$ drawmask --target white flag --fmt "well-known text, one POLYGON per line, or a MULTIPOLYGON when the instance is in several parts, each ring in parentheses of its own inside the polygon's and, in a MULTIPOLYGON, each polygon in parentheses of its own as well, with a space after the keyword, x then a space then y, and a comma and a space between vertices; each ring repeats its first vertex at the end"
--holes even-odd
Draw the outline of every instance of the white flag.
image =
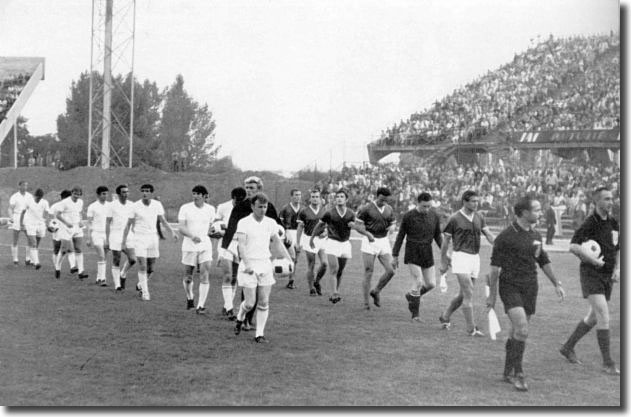
POLYGON ((494 309, 489 309, 488 316, 488 329, 490 337, 492 340, 496 340, 497 336, 497 335, 501 330, 501 329, 498 318, 496 314, 494 309))

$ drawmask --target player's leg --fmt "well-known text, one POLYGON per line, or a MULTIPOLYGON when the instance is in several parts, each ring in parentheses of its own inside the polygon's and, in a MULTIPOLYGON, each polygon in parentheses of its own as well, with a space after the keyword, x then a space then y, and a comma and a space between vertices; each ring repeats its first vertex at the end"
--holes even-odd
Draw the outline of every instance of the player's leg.
POLYGON ((123 289, 125 288, 126 278, 129 271, 137 262, 136 253, 135 248, 127 246, 122 252, 126 254, 126 259, 124 264, 120 271, 121 282, 121 286, 123 289))
POLYGON ((37 240, 34 228, 33 230, 28 230, 27 236, 28 246, 28 250, 32 264, 38 269, 42 266, 39 263, 39 259, 37 245, 37 240))
POLYGON ((306 279, 308 283, 311 297, 317 295, 317 292, 314 286, 315 278, 315 267, 316 255, 313 253, 305 250, 305 254, 307 262, 306 279))
POLYGON ((463 296, 462 307, 463 314, 465 318, 467 333, 474 336, 484 335, 476 328, 473 311, 473 290, 474 288, 471 276, 467 274, 456 274, 463 296))
POLYGON ((220 250, 218 265, 222 272, 222 294, 224 303, 222 311, 222 314, 228 316, 231 320, 234 316, 233 307, 233 300, 234 296, 233 289, 233 256, 225 252, 227 251, 220 250))
POLYGON ((62 244, 61 240, 57 240, 53 239, 53 257, 52 255, 53 264, 55 271, 55 278, 59 279, 60 277, 60 266, 61 262, 58 263, 58 258, 62 258, 61 252, 61 248, 62 244))
POLYGON ((72 239, 74 250, 76 261, 76 266, 78 270, 78 277, 81 279, 87 278, 88 274, 84 270, 84 256, 82 251, 83 243, 83 236, 73 236, 72 239))
POLYGON ((259 285, 257 291, 256 321, 256 325, 255 340, 258 343, 266 343, 267 341, 264 336, 264 331, 265 327, 269 314, 269 298, 272 286, 270 285, 259 285))
POLYGON ((14 221, 13 227, 14 227, 12 235, 13 235, 11 250, 12 258, 14 265, 16 265, 19 263, 18 256, 18 249, 19 235, 20 231, 19 228, 19 224, 16 225, 14 221), (14 228, 17 227, 17 230, 14 228))
POLYGON ((408 263, 408 265, 412 282, 411 289, 405 296, 408 302, 408 308, 412 315, 412 320, 419 321, 420 297, 420 292, 423 278, 423 274, 421 266, 412 263, 408 263))
POLYGON ((434 266, 429 266, 431 267, 422 268, 422 282, 420 290, 420 295, 422 296, 436 287, 435 268, 434 266))
POLYGON ((192 309, 195 307, 194 303, 193 274, 196 266, 193 259, 192 252, 183 252, 182 263, 184 264, 185 274, 182 281, 185 292, 186 302, 186 309, 192 309))
POLYGON ((112 261, 111 272, 114 284, 115 290, 118 291, 122 291, 121 282, 120 259, 121 261, 121 251, 116 249, 112 249, 112 261))
POLYGON ((256 284, 256 279, 253 274, 246 274, 239 271, 238 279, 243 291, 243 300, 240 304, 236 318, 235 335, 240 333, 248 312, 253 309, 255 303, 257 287, 256 284))
MULTIPOLYGON (((371 281, 374 270, 374 264, 376 256, 375 254, 362 251, 362 258, 364 269, 363 291, 364 305, 365 309, 370 309, 369 299, 371 295, 375 296, 371 293, 371 281)), ((379 306, 378 298, 374 305, 379 306)))
POLYGON ((328 253, 328 266, 330 278, 329 281, 329 293, 331 294, 328 300, 336 304, 338 295, 337 292, 337 273, 339 268, 337 256, 328 253))
POLYGON ((39 257, 39 246, 42 238, 45 236, 46 232, 46 226, 43 222, 42 224, 38 225, 35 236, 35 250, 34 254, 35 258, 34 258, 33 262, 35 265, 35 269, 40 269, 41 267, 41 263, 39 257))
POLYGON ((380 306, 380 293, 394 276, 395 274, 392 264, 393 259, 391 253, 383 253, 376 256, 384 269, 384 272, 379 279, 378 283, 375 287, 370 293, 376 306, 380 306))
POLYGON ((515 375, 514 385, 517 390, 522 391, 528 391, 528 386, 525 380, 522 364, 528 332, 529 316, 522 306, 510 308, 507 312, 511 323, 511 331, 509 336, 512 341, 509 346, 507 342, 505 373, 507 367, 513 370, 515 375))
POLYGON ((322 294, 320 281, 325 275, 327 271, 328 267, 328 256, 323 248, 318 248, 317 255, 320 263, 314 282, 314 287, 316 290, 317 294, 321 296, 322 294))
POLYGON ((149 301, 150 299, 147 280, 148 272, 147 274, 148 262, 148 258, 147 258, 139 253, 137 258, 138 262, 138 282, 136 288, 141 299, 145 301, 149 301))
POLYGON ((597 321, 595 325, 596 329, 598 345, 603 359, 603 369, 606 373, 613 374, 619 374, 619 370, 611 357, 610 351, 609 308, 608 310, 607 296, 604 294, 589 294, 588 299, 591 309, 594 313, 597 321))
POLYGON ((197 306, 196 311, 197 314, 205 314, 206 312, 205 304, 208 294, 210 285, 209 282, 209 276, 213 258, 212 257, 212 249, 207 250, 199 253, 197 261, 200 266, 200 280, 198 292, 199 294, 197 306))
POLYGON ((98 241, 94 241, 94 248, 97 255, 97 272, 96 283, 102 286, 107 286, 106 279, 106 252, 103 245, 103 241, 102 240, 98 241))
POLYGON ((336 282, 335 280, 336 288, 336 292, 338 295, 338 301, 342 300, 341 299, 340 294, 339 296, 342 281, 343 275, 344 270, 347 263, 350 258, 344 257, 339 257, 338 259, 337 257, 338 265, 338 269, 336 275, 336 282))

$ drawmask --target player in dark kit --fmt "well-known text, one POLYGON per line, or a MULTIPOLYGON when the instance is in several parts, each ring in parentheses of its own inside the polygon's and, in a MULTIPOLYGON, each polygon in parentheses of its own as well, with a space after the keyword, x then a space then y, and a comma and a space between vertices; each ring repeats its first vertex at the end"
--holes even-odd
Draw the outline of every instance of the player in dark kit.
POLYGON ((618 242, 619 228, 618 222, 610 215, 613 204, 613 196, 611 191, 605 187, 600 187, 594 191, 593 196, 595 207, 594 211, 576 231, 571 241, 570 251, 581 259, 580 270, 580 279, 583 297, 587 299, 589 304, 589 310, 587 315, 578 325, 559 352, 572 363, 580 363, 574 351, 575 344, 596 325, 597 339, 603 360, 603 372, 617 376, 620 372, 610 354, 610 339, 608 302, 612 291, 613 283, 619 279, 620 271, 619 240, 618 242), (586 252, 580 245, 589 240, 595 241, 601 247, 601 256, 597 258, 586 252))
POLYGON ((430 209, 432 197, 428 192, 422 192, 417 198, 417 206, 405 214, 402 220, 393 249, 393 266, 397 268, 399 254, 404 238, 406 239, 404 263, 408 265, 413 279, 412 290, 405 295, 408 302, 408 308, 412 315, 412 321, 419 321, 420 302, 421 296, 430 291, 436 286, 434 266, 434 261, 431 244, 434 240, 440 249, 443 243, 439 219, 436 213, 430 209))
POLYGON ((339 293, 343 272, 348 260, 352 258, 352 247, 349 239, 352 228, 366 236, 371 243, 375 240, 370 233, 365 231, 361 221, 357 222, 356 217, 354 212, 346 207, 346 203, 348 198, 348 194, 346 190, 338 190, 335 195, 335 207, 325 212, 321 219, 316 226, 310 239, 310 247, 315 249, 315 244, 314 240, 326 225, 328 236, 325 245, 325 251, 329 256, 328 263, 330 268, 331 280, 331 295, 329 299, 333 304, 343 300, 339 293))
MULTIPOLYGON (((296 252, 296 256, 300 250, 299 240, 297 242, 298 215, 301 209, 301 199, 302 195, 300 190, 292 189, 290 193, 291 199, 287 205, 283 206, 278 215, 285 230, 286 235, 288 239, 292 244, 296 252)), ((289 277, 288 283, 286 287, 290 289, 295 289, 294 280, 294 273, 292 272, 289 277)))
POLYGON ((297 241, 305 253, 307 260, 307 271, 306 276, 311 296, 322 295, 320 281, 326 272, 328 261, 323 245, 324 240, 316 236, 314 249, 310 247, 309 241, 317 224, 326 211, 322 204, 320 192, 317 188, 310 192, 310 205, 302 208, 298 215, 297 241), (320 260, 320 266, 316 275, 314 274, 316 255, 320 260))
POLYGON ((506 345, 506 356, 503 380, 513 384, 518 391, 528 391, 528 386, 522 368, 522 363, 528 331, 530 317, 535 313, 538 286, 536 265, 538 264, 555 288, 556 293, 562 301, 566 295, 560 281, 555 278, 548 255, 543 248, 543 242, 540 233, 535 230, 534 226, 542 214, 540 202, 524 196, 514 205, 515 221, 498 235, 494 242, 491 259, 491 272, 489 278, 490 291, 487 300, 487 307, 494 310, 498 289, 498 277, 499 279, 499 294, 511 323, 511 327, 506 345))
POLYGON ((359 212, 357 217, 364 222, 366 230, 370 232, 374 237, 375 241, 371 243, 365 236, 362 240, 361 250, 364 266, 364 282, 363 291, 365 308, 369 310, 369 297, 372 297, 374 303, 378 308, 380 305, 380 292, 387 284, 395 274, 392 264, 392 252, 388 236, 389 232, 393 229, 396 222, 393 210, 391 206, 386 203, 391 194, 388 188, 382 187, 377 189, 376 194, 376 199, 362 207, 359 212), (374 289, 370 289, 374 265, 375 257, 379 260, 385 270, 374 289))

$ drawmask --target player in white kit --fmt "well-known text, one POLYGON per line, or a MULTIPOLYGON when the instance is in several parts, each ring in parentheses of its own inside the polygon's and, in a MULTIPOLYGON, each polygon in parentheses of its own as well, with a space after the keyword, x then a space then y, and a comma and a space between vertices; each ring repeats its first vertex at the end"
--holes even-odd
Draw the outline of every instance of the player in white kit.
POLYGON ((170 226, 164 216, 165 212, 161 203, 153 198, 154 187, 150 184, 145 184, 140 187, 142 195, 142 199, 133 203, 128 222, 123 235, 122 249, 126 247, 129 232, 133 227, 134 237, 134 245, 139 267, 137 288, 143 301, 147 301, 151 300, 148 285, 148 280, 153 272, 155 261, 159 256, 159 239, 157 226, 158 220, 163 227, 169 230, 174 240, 178 241, 178 236, 170 226))
POLYGON ((26 209, 21 213, 20 223, 24 225, 29 243, 29 247, 30 259, 36 270, 41 268, 38 249, 41 238, 45 237, 46 229, 46 222, 50 209, 48 201, 43 199, 44 193, 42 189, 36 189, 33 201, 28 203, 26 209))
MULTIPOLYGON (((53 243, 53 254, 52 258, 55 271, 55 278, 59 280, 61 271, 61 263, 64 257, 67 255, 71 270, 76 268, 76 260, 74 254, 70 247, 62 247, 62 242, 59 236, 59 229, 49 228, 49 229, 53 243)), ((61 200, 54 203, 50 206, 49 215, 54 218, 58 208, 63 200, 71 196, 71 190, 63 190, 60 194, 61 200)))
MULTIPOLYGON (((84 262, 82 250, 83 238, 83 232, 81 223, 82 219, 83 204, 83 200, 81 199, 82 191, 81 187, 75 186, 71 191, 71 196, 61 201, 55 207, 54 216, 61 222, 57 237, 62 241, 62 246, 68 248, 75 253, 76 267, 71 269, 71 273, 79 273, 77 278, 82 279, 88 278, 88 274, 84 272, 84 262)), ((57 260, 56 270, 60 270, 60 266, 62 257, 58 257, 57 260)))
POLYGON ((106 222, 106 238, 109 248, 112 252, 112 266, 111 271, 116 292, 121 292, 125 287, 126 276, 128 271, 136 262, 135 251, 133 245, 133 232, 129 232, 127 244, 125 248, 122 247, 123 237, 123 233, 130 217, 133 202, 128 201, 128 196, 129 190, 127 185, 119 185, 116 189, 116 193, 117 197, 110 203, 110 208, 109 215, 106 222), (121 253, 125 253, 127 259, 122 268, 120 267, 121 253))
MULTIPOLYGON (((18 184, 18 191, 11 196, 9 200, 8 214, 12 222, 10 228, 13 232, 13 240, 11 248, 11 252, 14 265, 18 266, 18 244, 20 231, 24 231, 26 236, 26 232, 20 221, 21 214, 26 208, 29 203, 33 201, 33 197, 31 193, 28 192, 28 181, 20 181, 18 184)), ((27 249, 25 264, 28 265, 31 263, 29 251, 27 249)))
POLYGON ((110 215, 110 204, 107 200, 109 193, 109 189, 105 186, 99 186, 96 190, 97 200, 88 206, 86 215, 87 219, 87 236, 86 243, 88 247, 93 246, 97 254, 98 259, 97 264, 97 274, 95 283, 103 287, 107 286, 106 277, 106 254, 109 248, 106 233, 106 225, 107 219, 110 215))
POLYGON ((206 314, 205 303, 209 289, 209 275, 212 262, 212 244, 208 235, 210 225, 215 217, 215 209, 212 205, 204 203, 204 196, 209 193, 203 185, 196 185, 192 190, 193 201, 182 205, 178 213, 179 231, 183 237, 182 244, 182 262, 185 266, 185 276, 183 281, 187 302, 187 309, 194 308, 194 290, 193 273, 199 264, 200 270, 199 294, 196 314, 206 314))

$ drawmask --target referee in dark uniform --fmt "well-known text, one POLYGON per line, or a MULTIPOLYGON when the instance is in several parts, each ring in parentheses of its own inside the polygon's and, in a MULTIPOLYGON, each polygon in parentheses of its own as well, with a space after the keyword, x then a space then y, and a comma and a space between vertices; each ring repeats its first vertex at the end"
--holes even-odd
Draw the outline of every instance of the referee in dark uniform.
POLYGON ((570 244, 570 251, 581 259, 580 270, 580 279, 583 297, 589 301, 589 310, 587 316, 581 320, 572 334, 561 349, 561 353, 570 363, 580 364, 573 349, 577 342, 596 325, 597 339, 603 360, 603 372, 617 376, 620 372, 610 355, 609 311, 608 306, 614 282, 619 279, 620 269, 619 244, 618 240, 619 228, 618 222, 611 215, 611 210, 613 206, 613 194, 607 187, 599 187, 593 193, 593 198, 595 205, 594 211, 575 232, 570 244), (581 244, 588 240, 592 240, 598 243, 601 249, 601 256, 597 259, 584 252, 581 244))
POLYGON ((518 391, 528 391, 522 367, 522 363, 528 331, 529 319, 535 312, 538 285, 536 265, 538 264, 555 287, 556 294, 563 300, 565 296, 560 281, 556 279, 552 270, 549 258, 543 247, 542 236, 533 228, 542 214, 540 202, 524 196, 514 205, 515 221, 499 234, 494 242, 491 259, 491 272, 489 278, 490 293, 487 299, 487 308, 494 308, 498 291, 498 277, 499 279, 499 294, 511 323, 511 328, 506 345, 506 357, 503 377, 504 381, 512 383, 518 391))
POLYGON ((417 198, 417 207, 405 213, 392 251, 393 259, 393 267, 397 268, 399 254, 404 238, 406 239, 404 263, 408 264, 413 280, 412 290, 405 295, 408 302, 408 308, 412 315, 412 320, 419 321, 420 300, 421 296, 435 288, 436 284, 433 253, 431 244, 434 240, 440 249, 443 242, 438 215, 431 208, 432 195, 424 191, 417 198))

